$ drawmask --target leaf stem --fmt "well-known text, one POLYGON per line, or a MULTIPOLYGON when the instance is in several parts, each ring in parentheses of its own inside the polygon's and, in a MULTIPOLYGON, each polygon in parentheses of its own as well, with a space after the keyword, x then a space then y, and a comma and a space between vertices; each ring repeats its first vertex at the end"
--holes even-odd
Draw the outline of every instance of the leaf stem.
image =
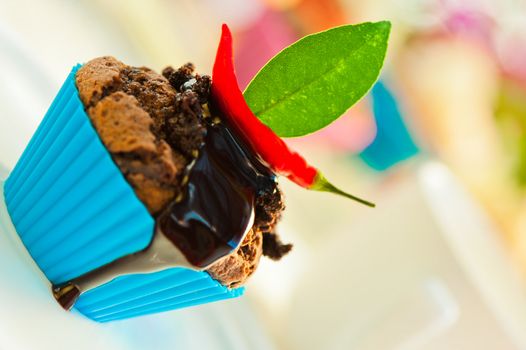
POLYGON ((314 182, 309 188, 309 189, 318 191, 334 193, 358 202, 370 207, 374 207, 377 206, 373 203, 363 199, 350 194, 338 188, 331 183, 319 172, 318 173, 314 182))

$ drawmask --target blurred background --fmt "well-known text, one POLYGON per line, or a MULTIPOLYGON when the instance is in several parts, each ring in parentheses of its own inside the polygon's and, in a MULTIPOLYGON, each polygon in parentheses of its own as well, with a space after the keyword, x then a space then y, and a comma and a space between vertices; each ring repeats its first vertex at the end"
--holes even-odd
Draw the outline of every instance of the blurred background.
POLYGON ((284 241, 294 243, 294 250, 280 262, 262 260, 258 273, 249 281, 245 298, 164 315, 160 315, 103 326, 106 335, 157 337, 159 350, 187 340, 183 348, 238 349, 526 349, 526 95, 526 0, 366 0, 189 0, 49 1, 1 0, 0 5, 0 162, 6 170, 12 168, 72 66, 102 55, 112 55, 131 65, 146 66, 159 70, 168 65, 179 66, 191 60, 201 74, 210 74, 222 21, 234 30, 237 75, 243 88, 270 57, 304 35, 343 24, 389 19, 393 25, 384 72, 370 93, 341 118, 317 134, 287 141, 342 188, 378 203, 374 210, 331 195, 307 192, 282 180, 288 206, 279 230, 284 241))

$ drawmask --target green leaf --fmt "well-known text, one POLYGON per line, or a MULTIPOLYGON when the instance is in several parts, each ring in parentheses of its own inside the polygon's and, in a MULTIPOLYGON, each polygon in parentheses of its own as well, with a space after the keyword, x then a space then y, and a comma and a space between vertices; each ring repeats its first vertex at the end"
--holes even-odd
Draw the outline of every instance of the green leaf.
POLYGON ((365 95, 377 79, 385 57, 390 29, 390 23, 386 21, 372 23, 371 22, 355 25, 346 25, 304 37, 279 53, 266 64, 254 78, 244 92, 244 96, 250 108, 258 118, 280 136, 289 137, 306 135, 327 126, 365 95))

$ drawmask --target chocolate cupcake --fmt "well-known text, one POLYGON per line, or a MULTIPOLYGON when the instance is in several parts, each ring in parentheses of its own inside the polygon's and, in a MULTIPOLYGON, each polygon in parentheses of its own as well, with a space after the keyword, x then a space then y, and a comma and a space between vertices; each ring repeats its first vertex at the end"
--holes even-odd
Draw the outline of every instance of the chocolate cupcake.
MULTIPOLYGON (((183 215, 193 211, 202 210, 197 215, 206 220, 208 226, 218 227, 215 233, 205 232, 209 236, 244 236, 240 247, 220 260, 215 256, 194 258, 193 265, 208 266, 207 271, 225 286, 234 287, 242 285, 255 269, 262 254, 278 259, 290 249, 290 245, 282 245, 273 231, 283 209, 282 196, 272 173, 257 160, 231 131, 225 127, 223 119, 209 103, 210 77, 194 74, 194 67, 190 62, 177 70, 167 67, 161 75, 147 68, 130 67, 112 57, 102 57, 90 61, 77 72, 76 81, 82 101, 90 118, 102 141, 123 174, 152 216, 168 231, 182 229, 168 228, 174 221, 167 218, 177 212, 183 215), (198 193, 190 204, 187 193, 189 185, 198 193), (239 197, 232 195, 241 189, 253 192, 248 199, 246 195, 239 197), (245 236, 246 221, 254 213, 254 222, 245 236), (237 214, 230 211, 242 206, 237 214), (221 193, 212 187, 221 187, 221 193)), ((188 237, 199 234, 199 227, 186 231, 188 237)))
POLYGON ((194 68, 190 63, 178 69, 166 68, 161 75, 147 68, 128 66, 112 57, 101 57, 73 70, 5 185, 6 205, 20 237, 37 264, 53 285, 54 296, 65 309, 74 308, 91 319, 103 322, 174 309, 239 296, 244 291, 242 285, 255 270, 262 254, 277 260, 292 247, 282 244, 274 231, 284 206, 274 174, 265 167, 230 129, 209 99, 210 77, 194 74, 194 68))

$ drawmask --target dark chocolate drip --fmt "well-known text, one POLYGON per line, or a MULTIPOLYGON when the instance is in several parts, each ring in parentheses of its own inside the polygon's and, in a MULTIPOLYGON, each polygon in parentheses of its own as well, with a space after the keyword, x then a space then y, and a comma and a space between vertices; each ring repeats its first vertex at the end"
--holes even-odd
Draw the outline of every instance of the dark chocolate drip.
POLYGON ((52 287, 53 294, 55 298, 62 307, 66 310, 70 310, 73 306, 78 298, 80 296, 81 292, 77 286, 71 283, 66 284, 59 287, 52 287))
POLYGON ((237 248, 252 225, 254 214, 254 200, 259 190, 274 185, 274 179, 271 174, 221 122, 208 127, 205 143, 198 157, 189 169, 188 180, 183 198, 171 204, 159 218, 158 223, 163 234, 177 246, 191 264, 199 268, 204 268, 237 248))

